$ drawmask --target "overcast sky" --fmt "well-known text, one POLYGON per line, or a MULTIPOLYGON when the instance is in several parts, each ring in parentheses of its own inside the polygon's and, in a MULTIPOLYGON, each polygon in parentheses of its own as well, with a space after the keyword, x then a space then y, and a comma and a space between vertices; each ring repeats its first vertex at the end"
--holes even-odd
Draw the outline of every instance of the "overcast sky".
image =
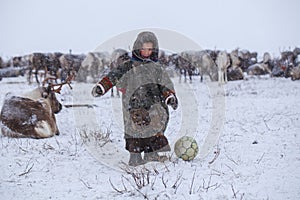
POLYGON ((256 51, 260 54, 267 51, 278 56, 280 50, 292 49, 296 46, 300 47, 300 0, 193 0, 189 1, 163 0, 150 0, 146 1, 134 0, 111 0, 107 1, 91 0, 0 0, 0 56, 5 57, 9 56, 22 55, 34 52, 60 52, 67 53, 71 48, 73 53, 85 53, 92 51, 104 42, 119 34, 137 29, 158 28, 175 31, 191 39, 205 49, 224 49, 229 51, 237 47, 252 51, 256 51))

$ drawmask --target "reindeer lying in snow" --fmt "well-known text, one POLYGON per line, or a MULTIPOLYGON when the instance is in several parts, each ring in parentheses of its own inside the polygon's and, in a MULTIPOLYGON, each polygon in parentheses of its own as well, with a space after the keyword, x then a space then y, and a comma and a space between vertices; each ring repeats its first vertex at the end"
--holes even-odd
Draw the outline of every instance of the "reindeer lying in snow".
POLYGON ((1 124, 1 131, 3 135, 11 137, 27 137, 39 139, 40 138, 46 138, 51 137, 55 135, 59 135, 59 131, 56 122, 55 116, 62 108, 62 106, 57 99, 55 93, 59 93, 63 84, 70 84, 70 82, 53 85, 50 85, 46 87, 41 87, 37 88, 32 91, 21 96, 14 96, 9 93, 6 96, 1 112, 0 116, 1 124), (54 89, 55 86, 60 86, 56 89, 54 89))

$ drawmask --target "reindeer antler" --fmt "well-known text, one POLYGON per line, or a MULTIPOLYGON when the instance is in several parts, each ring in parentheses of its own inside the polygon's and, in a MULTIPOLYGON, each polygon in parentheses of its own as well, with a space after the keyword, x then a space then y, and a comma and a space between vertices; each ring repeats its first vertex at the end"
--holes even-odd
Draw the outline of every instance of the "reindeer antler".
POLYGON ((71 75, 69 76, 65 79, 67 80, 59 84, 53 84, 49 83, 49 87, 50 86, 52 91, 60 94, 61 88, 62 90, 62 86, 67 84, 70 88, 71 90, 72 88, 71 83, 72 79, 73 81, 74 75, 71 75), (58 87, 57 89, 53 88, 55 87, 58 86, 58 87))
POLYGON ((54 76, 48 75, 50 76, 48 76, 43 80, 42 85, 43 86, 45 86, 46 82, 47 84, 49 80, 56 80, 56 77, 54 76))

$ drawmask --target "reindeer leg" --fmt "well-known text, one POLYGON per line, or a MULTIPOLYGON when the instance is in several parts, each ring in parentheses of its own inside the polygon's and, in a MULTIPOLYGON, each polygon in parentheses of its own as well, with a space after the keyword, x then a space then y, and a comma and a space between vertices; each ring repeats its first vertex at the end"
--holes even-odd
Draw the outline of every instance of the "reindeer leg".
POLYGON ((35 73, 35 77, 36 81, 38 84, 39 86, 40 84, 38 77, 38 70, 36 70, 35 73))
POLYGON ((111 89, 111 97, 114 97, 113 86, 111 89))
POLYGON ((181 83, 181 76, 182 74, 180 68, 179 70, 179 74, 178 72, 179 78, 179 83, 181 83))
POLYGON ((218 70, 218 80, 219 86, 221 84, 222 80, 222 75, 221 70, 218 70))
POLYGON ((58 71, 57 69, 54 73, 55 77, 55 82, 57 85, 58 81, 57 83, 58 75, 58 71))
POLYGON ((117 90, 117 97, 120 97, 120 93, 118 89, 117 90))
POLYGON ((203 82, 203 74, 204 74, 202 70, 200 69, 202 68, 199 69, 200 73, 200 82, 203 82))
POLYGON ((188 73, 189 75, 190 83, 192 83, 192 76, 193 74, 192 70, 189 70, 188 73))
POLYGON ((28 76, 28 83, 31 84, 31 79, 32 73, 32 69, 29 69, 28 76))

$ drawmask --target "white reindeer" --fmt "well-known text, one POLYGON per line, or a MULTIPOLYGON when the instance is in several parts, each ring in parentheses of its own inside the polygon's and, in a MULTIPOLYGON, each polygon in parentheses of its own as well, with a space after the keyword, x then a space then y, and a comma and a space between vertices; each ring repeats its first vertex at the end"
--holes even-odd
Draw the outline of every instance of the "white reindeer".
POLYGON ((218 65, 218 81, 219 85, 222 84, 227 83, 227 69, 230 65, 230 61, 226 51, 220 51, 217 56, 216 61, 217 67, 218 65))

